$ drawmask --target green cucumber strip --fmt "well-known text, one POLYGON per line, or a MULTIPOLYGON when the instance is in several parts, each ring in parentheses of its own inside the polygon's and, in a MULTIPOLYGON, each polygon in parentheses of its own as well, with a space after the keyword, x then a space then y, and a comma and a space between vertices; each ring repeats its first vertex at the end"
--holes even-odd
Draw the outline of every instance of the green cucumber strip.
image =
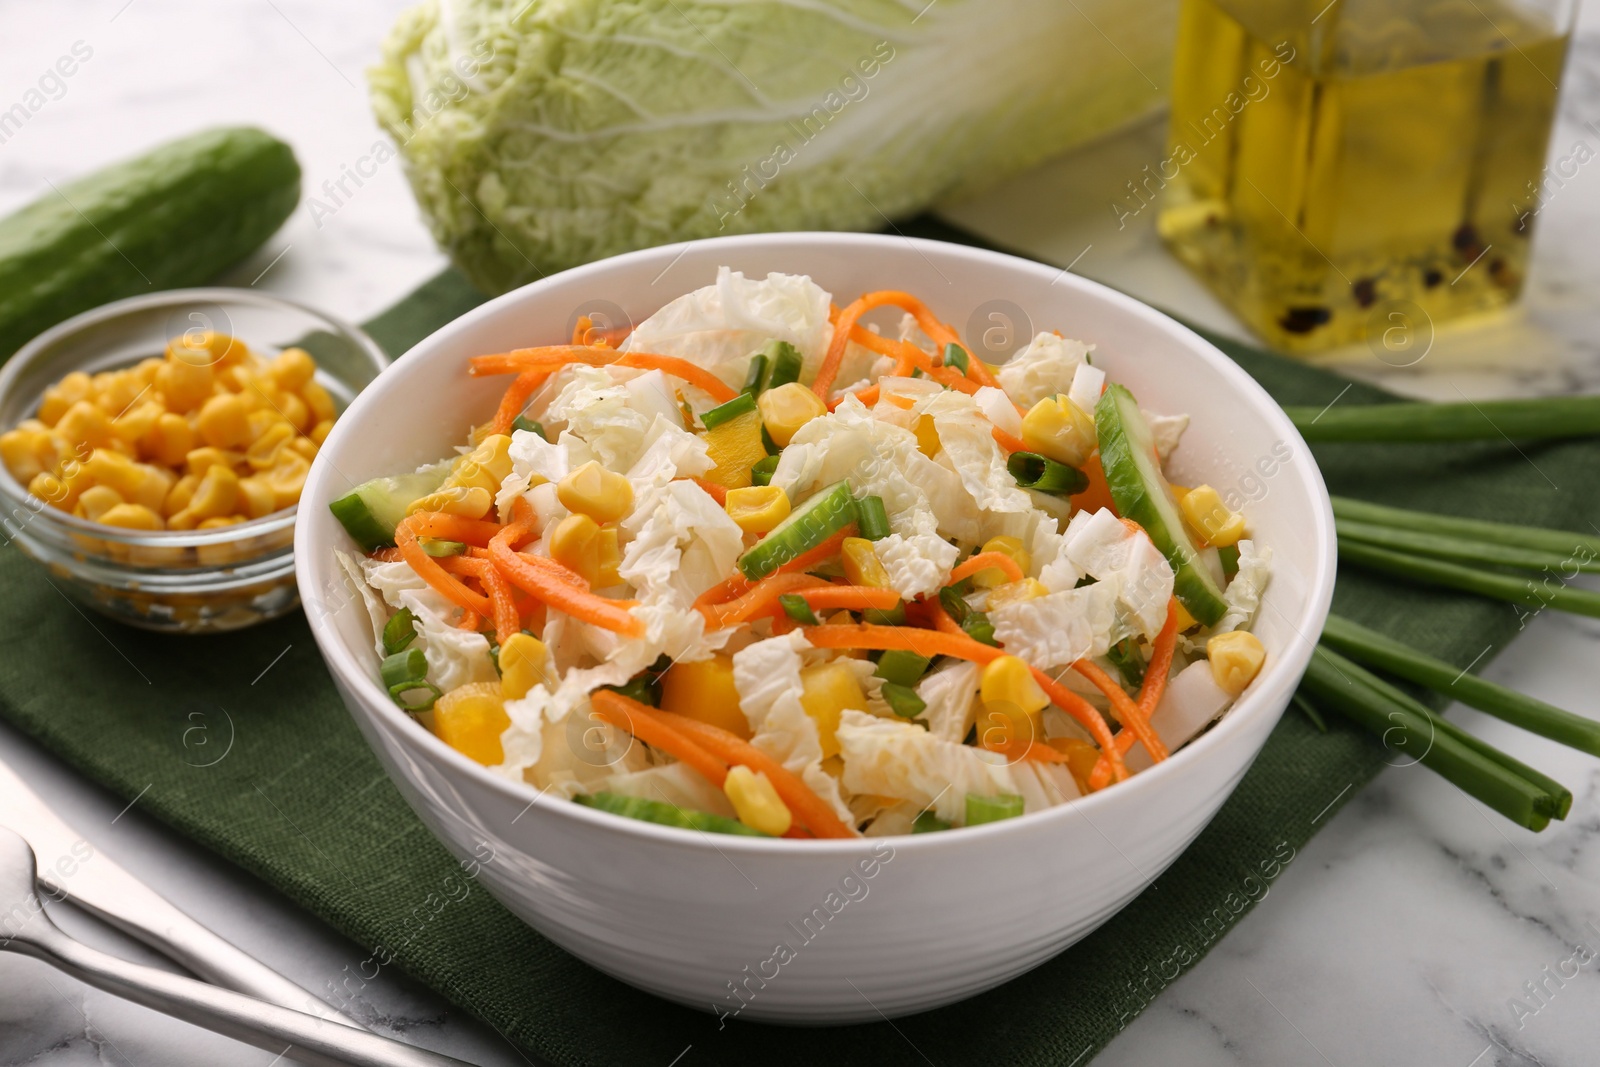
POLYGON ((907 650, 887 650, 879 659, 874 673, 887 682, 903 686, 912 686, 922 679, 932 660, 907 650))
POLYGON ((932 810, 925 810, 917 815, 913 822, 912 834, 947 831, 951 828, 951 824, 941 819, 932 810))
POLYGON ((401 652, 409 646, 416 637, 415 616, 408 608, 402 608, 387 620, 382 633, 382 641, 386 657, 401 652))
POLYGON ((858 520, 858 507, 847 481, 840 481, 817 492, 799 506, 765 537, 741 556, 738 562, 739 569, 747 579, 756 580, 766 577, 784 564, 817 547, 840 530, 858 520))
POLYGON ((1221 591, 1197 557, 1197 549, 1186 530, 1176 502, 1161 471, 1150 431, 1132 394, 1120 383, 1107 386, 1094 410, 1101 461, 1110 493, 1120 515, 1139 524, 1175 570, 1175 596, 1201 625, 1211 626, 1228 610, 1221 591))
POLYGON ((803 359, 800 352, 792 345, 785 341, 773 340, 764 347, 763 352, 769 360, 772 368, 766 385, 770 389, 798 381, 803 367, 803 359))
POLYGON ((601 792, 592 795, 578 794, 572 798, 577 803, 616 815, 656 824, 704 832, 765 837, 769 836, 751 828, 736 820, 709 813, 682 809, 674 805, 637 797, 601 792))
POLYGON ((710 430, 737 417, 757 410, 756 399, 747 393, 740 393, 734 399, 704 412, 700 418, 705 429, 710 430))
POLYGON ((1240 554, 1237 545, 1219 546, 1217 549, 1224 575, 1230 579, 1238 572, 1240 554))
POLYGON ((891 530, 885 506, 881 496, 869 495, 858 501, 860 535, 867 540, 876 541, 887 537, 891 530))
POLYGON ((765 486, 770 485, 772 477, 777 467, 779 457, 775 455, 768 456, 754 464, 751 469, 752 484, 758 486, 765 486))
POLYGON ((768 369, 768 357, 762 353, 756 353, 751 359, 742 391, 752 396, 758 396, 763 389, 768 369))
POLYGON ((909 686, 886 682, 881 688, 881 695, 895 715, 901 718, 912 719, 919 715, 927 708, 922 698, 909 686))
POLYGON ((330 503, 330 510, 360 547, 367 552, 394 545, 394 528, 404 517, 410 504, 438 488, 449 472, 449 463, 441 463, 415 473, 374 479, 362 484, 350 493, 330 503))
POLYGON ((802 596, 790 593, 781 595, 778 599, 780 605, 788 617, 794 621, 803 625, 816 626, 821 624, 814 611, 802 596))
POLYGON ((971 826, 1000 821, 1023 815, 1024 803, 1022 796, 1007 794, 989 797, 969 793, 966 797, 966 825, 971 826))

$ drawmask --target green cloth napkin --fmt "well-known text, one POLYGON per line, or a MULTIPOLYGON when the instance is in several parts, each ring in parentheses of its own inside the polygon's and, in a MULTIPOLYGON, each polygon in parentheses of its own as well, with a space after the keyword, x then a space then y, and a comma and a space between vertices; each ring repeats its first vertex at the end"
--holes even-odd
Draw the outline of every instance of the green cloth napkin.
MULTIPOLYGON (((357 997, 368 957, 406 972, 493 1026, 528 1054, 562 1065, 667 1064, 903 1064, 1082 1065, 1233 926, 1331 813, 1385 764, 1381 747, 1336 719, 1323 735, 1290 710, 1239 787, 1194 845, 1130 906, 1072 949, 1004 987, 955 1006, 898 1021, 829 1029, 788 1029, 717 1019, 642 994, 587 967, 524 926, 470 882, 407 808, 363 742, 336 694, 301 616, 214 638, 158 636, 81 613, 14 545, 0 553, 0 713, 86 775, 264 880, 368 949, 318 992, 357 997)), ((1584 487, 1600 456, 1594 443, 1538 446, 1329 446, 1315 451, 1333 491, 1396 504, 1582 530, 1600 513, 1584 487)), ((1520 622, 1514 607, 1347 572, 1339 579, 1336 610, 1461 665, 1515 637, 1520 622)), ((1213 339, 1284 404, 1381 403, 1387 394, 1229 341, 1213 339)), ((396 355, 482 298, 447 272, 368 326, 396 355)), ((960 240, 961 234, 924 222, 915 232, 960 240)))

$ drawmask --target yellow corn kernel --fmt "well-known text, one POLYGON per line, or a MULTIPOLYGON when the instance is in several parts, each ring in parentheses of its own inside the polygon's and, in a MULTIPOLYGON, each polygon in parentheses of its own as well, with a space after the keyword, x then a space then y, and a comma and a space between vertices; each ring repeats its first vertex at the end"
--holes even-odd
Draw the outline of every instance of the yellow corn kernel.
POLYGON ((279 414, 300 432, 307 431, 315 421, 308 406, 297 394, 280 391, 268 401, 269 409, 279 414))
POLYGON ((187 350, 182 358, 173 354, 176 350, 169 348, 169 358, 157 372, 154 385, 167 409, 181 414, 197 409, 213 395, 216 375, 211 363, 197 360, 203 357, 190 357, 187 350))
POLYGON ((201 479, 197 475, 187 474, 177 480, 169 491, 163 503, 162 510, 163 515, 169 518, 187 508, 201 479))
POLYGON ((790 499, 781 487, 770 486, 752 486, 729 490, 726 496, 725 511, 746 534, 764 534, 769 532, 789 516, 791 509, 790 499))
POLYGON ((600 527, 591 516, 576 512, 562 520, 550 534, 550 554, 553 559, 582 576, 593 587, 598 583, 600 527))
POLYGON ((781 836, 789 830, 793 822, 793 816, 765 774, 753 772, 743 764, 731 767, 725 779, 723 789, 741 822, 750 828, 774 836, 781 836))
POLYGON ((552 685, 552 680, 546 670, 548 651, 542 640, 521 632, 513 635, 499 648, 498 661, 501 674, 500 694, 504 700, 522 699, 537 685, 552 685))
POLYGON ((92 376, 93 400, 109 415, 114 417, 132 407, 146 389, 129 371, 109 371, 92 376))
POLYGON ((87 488, 79 497, 76 509, 81 509, 83 517, 93 521, 99 521, 102 515, 111 508, 124 502, 122 497, 113 488, 97 485, 87 488))
POLYGON ((633 489, 626 477, 606 469, 596 461, 589 461, 562 478, 557 485, 557 497, 569 510, 589 516, 597 523, 615 522, 628 513, 633 501, 633 489))
POLYGON ((917 420, 914 426, 914 432, 917 442, 918 450, 924 455, 930 458, 936 457, 942 447, 937 431, 934 419, 928 415, 921 415, 917 420))
POLYGON ((159 514, 161 513, 167 496, 177 479, 172 472, 152 465, 136 463, 134 467, 135 476, 133 490, 128 496, 129 501, 140 504, 159 514))
POLYGON ((54 426, 72 405, 78 401, 91 399, 92 393, 92 379, 86 372, 74 371, 69 373, 53 386, 45 390, 41 401, 38 418, 48 426, 54 426))
POLYGON ((109 448, 96 448, 84 464, 94 483, 108 485, 127 498, 131 498, 142 479, 138 465, 126 456, 109 448))
MULTIPOLYGON (((474 487, 457 487, 439 489, 416 500, 408 507, 407 514, 422 512, 442 512, 474 519, 480 519, 487 515, 494 502, 493 496, 488 490, 474 487)), ((307 462, 298 453, 288 452, 302 463, 307 462)))
POLYGON ((110 417, 91 401, 81 400, 72 404, 55 425, 54 430, 72 444, 82 443, 95 447, 109 444, 113 437, 110 417))
MULTIPOLYGON (((286 449, 280 452, 277 461, 273 467, 259 476, 273 492, 277 508, 282 509, 297 504, 303 490, 305 479, 309 471, 309 461, 296 452, 286 449)), ((487 513, 491 500, 479 516, 487 513)))
POLYGON ((195 448, 194 432, 183 415, 171 412, 160 414, 151 430, 139 441, 140 452, 148 459, 169 467, 178 467, 184 464, 187 454, 195 448))
POLYGON ((1188 525, 1209 543, 1218 546, 1230 546, 1236 544, 1245 534, 1245 520, 1242 514, 1232 511, 1225 506, 1219 494, 1212 486, 1202 484, 1179 497, 1180 508, 1188 525))
POLYGON ((980 677, 980 698, 983 704, 983 711, 978 720, 979 743, 990 747, 1003 747, 1036 740, 1043 736, 1042 710, 1051 703, 1025 662, 1016 656, 1001 656, 986 665, 980 677))
POLYGON ((757 400, 760 419, 774 443, 780 447, 786 447, 801 427, 814 419, 828 414, 826 404, 814 391, 796 381, 763 392, 757 400))
POLYGON ((157 372, 164 362, 161 358, 152 357, 143 360, 130 369, 129 373, 143 386, 149 386, 153 388, 157 372))
POLYGON ((0 461, 19 483, 26 485, 45 468, 38 455, 36 432, 19 429, 0 434, 0 461))
MULTIPOLYGON (((195 529, 199 521, 192 512, 185 509, 168 516, 165 521, 167 530, 182 531, 191 531, 195 529)), ((202 558, 202 562, 222 562, 221 558, 213 559, 202 558)))
POLYGON ((817 725, 823 759, 838 755, 840 750, 836 735, 843 709, 865 710, 867 706, 865 696, 855 673, 847 664, 831 661, 801 669, 802 688, 801 703, 803 708, 817 725))
POLYGON ((332 397, 320 383, 312 380, 301 387, 298 393, 305 403, 314 422, 334 419, 336 414, 332 397))
POLYGON ((283 390, 296 391, 312 380, 317 368, 313 359, 304 349, 292 348, 282 351, 268 363, 268 373, 283 390))
POLYGON ((320 446, 325 442, 326 438, 331 431, 333 424, 332 419, 325 419, 320 421, 309 431, 308 435, 310 439, 320 446))
POLYGON ((102 513, 97 521, 104 525, 143 530, 160 530, 164 528, 164 524, 160 516, 150 509, 140 504, 122 503, 114 506, 102 513))
POLYGON ((288 442, 287 448, 299 454, 309 462, 315 459, 319 450, 317 444, 304 436, 299 436, 288 442))
POLYGON ((705 476, 706 480, 729 489, 741 488, 751 485, 751 467, 767 456, 766 447, 762 440, 762 417, 759 411, 749 411, 706 430, 704 434, 708 455, 713 465, 705 476))
POLYGON ((858 537, 844 538, 841 548, 841 561, 846 576, 852 585, 890 588, 890 579, 887 571, 877 555, 872 541, 858 537))
POLYGON ((210 330, 192 330, 170 340, 165 353, 168 360, 180 360, 203 365, 232 366, 247 361, 252 354, 246 344, 230 335, 210 330))
POLYGON ((203 530, 222 528, 244 522, 244 516, 238 515, 229 516, 218 516, 202 520, 197 524, 196 529, 203 530))
POLYGON ((278 425, 287 425, 287 421, 282 414, 270 408, 263 408, 248 412, 247 421, 249 442, 253 444, 261 439, 269 430, 278 425))
POLYGON ((433 732, 448 745, 481 764, 490 766, 504 762, 501 735, 510 725, 498 684, 492 681, 462 685, 441 696, 434 705, 431 718, 433 732))
POLYGON ((131 445, 136 444, 150 433, 156 426, 162 415, 166 414, 165 410, 159 402, 151 400, 123 410, 114 416, 111 427, 116 439, 131 445))
POLYGON ((185 511, 191 513, 197 521, 234 513, 237 509, 239 493, 239 479, 230 467, 220 464, 215 464, 206 468, 185 511))
POLYGON ((1213 677, 1218 686, 1231 696, 1238 697, 1254 679, 1262 668, 1266 654, 1263 645, 1253 633, 1237 630, 1212 636, 1207 643, 1206 649, 1213 677))
POLYGON ((225 449, 238 449, 250 443, 250 431, 245 404, 238 395, 225 394, 211 397, 204 402, 196 419, 195 427, 201 439, 210 446, 225 449))
POLYGON ((741 709, 739 694, 735 684, 731 654, 718 653, 707 659, 675 663, 661 678, 660 708, 730 731, 746 741, 752 736, 748 721, 741 709))
POLYGON ((239 486, 239 505, 249 518, 260 518, 278 509, 276 494, 270 485, 260 476, 251 476, 240 479, 239 486))
POLYGON ((27 485, 29 493, 51 505, 69 511, 75 507, 79 494, 73 490, 66 480, 49 471, 43 471, 33 477, 27 485))
POLYGON ((600 527, 597 544, 597 554, 598 560, 596 588, 604 589, 617 584, 621 581, 619 569, 622 558, 620 543, 620 532, 616 524, 609 523, 600 527))
POLYGON ((231 470, 245 459, 242 454, 206 446, 190 450, 185 457, 185 465, 187 473, 203 476, 213 466, 224 466, 231 470))
POLYGON ((1066 396, 1042 398, 1023 418, 1021 437, 1030 450, 1058 462, 1080 468, 1098 444, 1094 420, 1066 396))
POLYGON ((295 429, 286 422, 278 421, 268 429, 245 450, 245 459, 256 470, 265 470, 275 465, 281 448, 296 437, 295 429))
MULTIPOLYGON (((1016 562, 1019 568, 1025 573, 1030 569, 1031 557, 1020 538, 1004 535, 991 538, 980 547, 980 553, 996 552, 1007 556, 1016 562)), ((995 588, 1008 582, 1005 572, 997 568, 987 568, 973 575, 973 584, 980 588, 995 588)))
POLYGON ((1049 595, 1049 591, 1038 579, 1026 578, 1021 581, 998 586, 991 591, 985 609, 991 611, 1004 605, 1038 598, 1049 595))

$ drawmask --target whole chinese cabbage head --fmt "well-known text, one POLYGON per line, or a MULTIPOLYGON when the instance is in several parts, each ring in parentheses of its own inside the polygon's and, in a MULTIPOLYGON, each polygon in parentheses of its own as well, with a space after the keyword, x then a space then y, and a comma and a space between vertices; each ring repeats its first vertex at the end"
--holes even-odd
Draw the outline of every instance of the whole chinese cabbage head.
POLYGON ((1160 96, 1151 78, 1167 70, 1175 0, 597 0, 428 0, 402 15, 370 76, 376 116, 400 147, 415 194, 438 242, 476 285, 494 294, 570 266, 643 246, 729 233, 810 229, 881 229, 887 221, 998 180, 1150 109, 1160 96))

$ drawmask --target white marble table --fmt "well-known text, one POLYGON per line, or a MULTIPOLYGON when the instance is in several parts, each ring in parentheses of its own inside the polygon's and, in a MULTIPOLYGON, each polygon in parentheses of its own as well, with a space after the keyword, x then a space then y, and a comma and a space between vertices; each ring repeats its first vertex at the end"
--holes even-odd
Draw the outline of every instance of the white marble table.
MULTIPOLYGON (((1279 878, 1264 901, 1189 974, 1174 983, 1095 1061, 1108 1067, 1314 1064, 1575 1067, 1596 1062, 1600 962, 1552 980, 1582 946, 1600 952, 1600 764, 1468 711, 1457 721, 1573 786, 1572 816, 1539 836, 1515 828, 1419 768, 1389 770, 1336 814, 1279 878)), ((255 122, 293 142, 313 191, 379 138, 367 107, 361 74, 400 4, 394 0, 268 0, 223 5, 161 0, 28 3, 0 5, 0 107, 9 106, 78 40, 94 54, 0 149, 0 212, 12 209, 79 171, 208 124, 255 122)), ((1487 324, 1443 332, 1419 366, 1397 373, 1363 350, 1340 358, 1341 370, 1438 398, 1590 390, 1600 384, 1600 177, 1583 170, 1544 211, 1526 309, 1487 324)), ((72 773, 14 730, 0 726, 0 753, 95 844, 210 926, 314 990, 366 954, 262 886, 72 773)), ((1119 232, 1108 202, 1124 178, 1159 156, 1160 122, 1129 131, 947 214, 995 240, 1064 264, 1215 328, 1238 332, 1225 313, 1161 252, 1145 216, 1119 232)), ((320 227, 304 210, 230 280, 301 298, 356 320, 378 311, 443 265, 416 214, 397 164, 391 163, 320 227)), ((0 1066, 271 1064, 273 1057, 93 992, 30 961, 0 955, 0 1066)), ((1591 679, 1600 626, 1547 612, 1489 670, 1491 677, 1563 706, 1600 713, 1591 679)), ((378 1029, 492 1067, 527 1062, 496 1034, 419 988, 386 976, 366 986, 362 1008, 378 1029)), ((1583 38, 1576 51, 1553 155, 1600 139, 1582 123, 1600 118, 1600 38, 1583 38)), ((150 962, 151 955, 65 908, 61 921, 95 943, 150 962)))

